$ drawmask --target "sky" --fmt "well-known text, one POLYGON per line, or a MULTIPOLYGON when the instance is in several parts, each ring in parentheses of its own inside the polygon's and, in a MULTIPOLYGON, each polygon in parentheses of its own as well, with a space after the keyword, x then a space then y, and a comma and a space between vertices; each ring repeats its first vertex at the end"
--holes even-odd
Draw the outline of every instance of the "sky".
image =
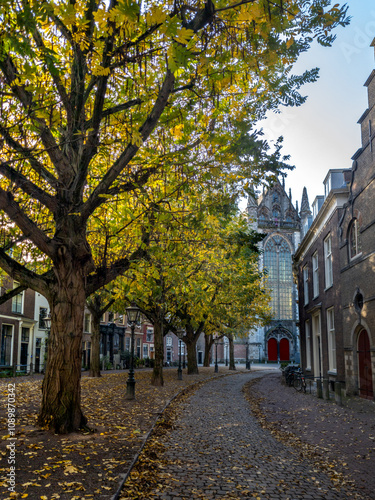
POLYGON ((329 169, 342 168, 351 168, 352 164, 351 158, 360 147, 360 127, 357 121, 368 107, 367 90, 363 85, 374 68, 374 48, 369 46, 375 37, 375 0, 349 0, 345 2, 349 7, 348 13, 352 18, 350 25, 344 28, 339 27, 336 31, 337 37, 332 47, 328 48, 315 45, 306 53, 301 56, 294 69, 295 75, 314 67, 320 67, 320 76, 317 82, 306 85, 301 89, 301 94, 308 96, 307 101, 300 107, 283 108, 281 114, 270 114, 262 124, 266 139, 276 139, 281 134, 284 138, 283 154, 291 154, 290 164, 295 165, 295 170, 288 174, 285 182, 287 193, 291 187, 293 204, 297 199, 300 208, 303 187, 306 186, 311 205, 317 195, 323 194, 323 181, 329 169))

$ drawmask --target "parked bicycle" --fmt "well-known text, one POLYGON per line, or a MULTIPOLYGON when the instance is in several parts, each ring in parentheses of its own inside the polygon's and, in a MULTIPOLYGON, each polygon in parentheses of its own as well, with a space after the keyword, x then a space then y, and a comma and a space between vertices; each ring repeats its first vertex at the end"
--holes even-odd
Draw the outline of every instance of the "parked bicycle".
POLYGON ((300 392, 303 390, 304 393, 306 393, 306 381, 305 376, 301 370, 297 371, 296 371, 292 374, 294 375, 293 386, 296 390, 300 392))

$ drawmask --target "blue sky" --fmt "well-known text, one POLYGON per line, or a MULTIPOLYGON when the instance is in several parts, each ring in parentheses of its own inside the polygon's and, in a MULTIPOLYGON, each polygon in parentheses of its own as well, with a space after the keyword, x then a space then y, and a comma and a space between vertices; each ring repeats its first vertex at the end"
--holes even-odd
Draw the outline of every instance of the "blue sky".
POLYGON ((317 82, 304 86, 301 93, 308 96, 306 103, 297 108, 284 108, 281 114, 272 114, 262 124, 267 139, 274 139, 281 135, 284 136, 284 154, 291 154, 290 163, 296 166, 295 170, 287 175, 286 189, 292 188, 293 203, 298 200, 300 206, 303 187, 307 187, 310 205, 318 194, 323 194, 323 181, 328 170, 334 168, 351 168, 352 162, 351 158, 360 146, 360 126, 356 123, 367 107, 367 90, 363 85, 374 67, 374 49, 369 45, 375 37, 375 2, 371 0, 348 0, 349 14, 353 17, 350 26, 343 28, 338 28, 336 41, 330 49, 314 45, 308 53, 302 55, 295 67, 295 73, 301 73, 305 70, 315 67, 320 67, 320 77, 317 82))

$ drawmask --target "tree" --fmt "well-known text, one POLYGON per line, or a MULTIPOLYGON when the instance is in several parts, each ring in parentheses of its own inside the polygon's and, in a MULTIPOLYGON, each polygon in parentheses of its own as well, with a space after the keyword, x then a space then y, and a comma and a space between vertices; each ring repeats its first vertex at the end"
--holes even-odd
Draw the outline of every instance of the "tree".
POLYGON ((182 185, 193 177, 231 175, 246 182, 248 176, 262 177, 271 169, 264 157, 265 143, 254 156, 249 150, 239 155, 241 141, 251 148, 248 133, 254 121, 268 110, 283 103, 300 104, 304 100, 297 92, 302 83, 316 79, 316 70, 297 77, 290 75, 291 66, 300 52, 306 50, 314 36, 323 44, 332 43, 331 29, 347 22, 345 8, 331 7, 329 0, 288 0, 278 3, 267 0, 245 0, 228 5, 222 1, 201 3, 190 0, 186 3, 147 1, 141 4, 131 0, 60 0, 40 2, 0 0, 0 63, 1 85, 0 108, 1 161, 0 208, 2 223, 0 267, 18 282, 43 294, 50 303, 52 323, 39 423, 61 433, 72 431, 87 424, 80 403, 81 345, 84 308, 87 297, 123 273, 132 262, 144 256, 151 228, 133 224, 131 238, 127 239, 128 228, 147 210, 149 191, 157 193, 160 176, 180 176, 182 185), (115 236, 123 238, 124 246, 120 249, 115 236), (110 207, 112 216, 109 220, 105 213, 110 207))

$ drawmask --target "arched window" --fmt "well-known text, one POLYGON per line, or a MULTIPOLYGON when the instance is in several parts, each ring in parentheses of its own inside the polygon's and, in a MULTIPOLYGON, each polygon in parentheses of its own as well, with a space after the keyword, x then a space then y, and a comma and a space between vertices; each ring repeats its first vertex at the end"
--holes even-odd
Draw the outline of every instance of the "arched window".
POLYGON ((359 226, 357 218, 352 220, 349 230, 349 254, 351 259, 352 259, 361 253, 361 241, 359 231, 359 226))
POLYGON ((292 295, 293 285, 292 262, 291 252, 287 241, 278 234, 268 239, 264 251, 264 266, 268 273, 268 284, 271 289, 271 302, 274 319, 282 319, 289 320, 293 319, 292 312, 292 295))
POLYGON ((279 208, 277 207, 273 207, 273 209, 272 214, 274 219, 280 219, 281 213, 279 208))

